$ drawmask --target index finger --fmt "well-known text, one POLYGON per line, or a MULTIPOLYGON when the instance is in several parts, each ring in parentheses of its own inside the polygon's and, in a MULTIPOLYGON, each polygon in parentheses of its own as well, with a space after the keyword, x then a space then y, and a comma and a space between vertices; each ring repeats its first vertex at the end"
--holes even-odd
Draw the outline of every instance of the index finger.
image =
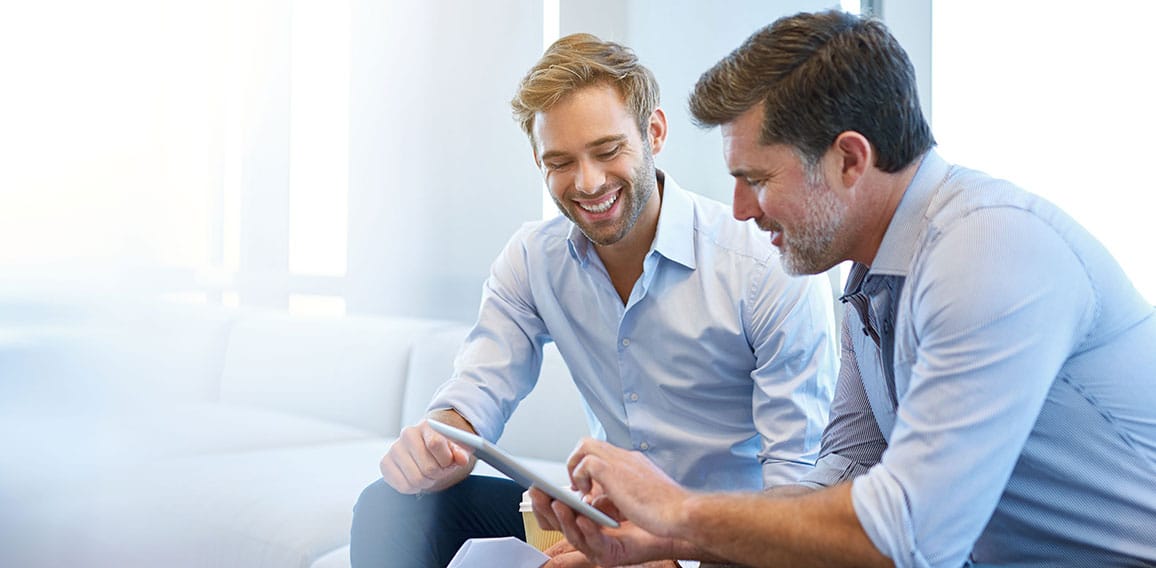
POLYGON ((583 459, 589 455, 598 455, 608 443, 592 438, 583 438, 572 452, 567 461, 567 471, 572 472, 583 459))

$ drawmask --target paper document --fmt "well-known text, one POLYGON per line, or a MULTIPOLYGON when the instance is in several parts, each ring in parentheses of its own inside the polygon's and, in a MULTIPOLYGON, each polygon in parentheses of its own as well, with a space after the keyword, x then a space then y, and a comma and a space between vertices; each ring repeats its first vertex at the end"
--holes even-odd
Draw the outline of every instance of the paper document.
POLYGON ((516 537, 505 537, 503 538, 480 538, 470 539, 466 541, 452 559, 447 568, 485 568, 492 567, 515 568, 538 568, 548 561, 549 557, 516 537))

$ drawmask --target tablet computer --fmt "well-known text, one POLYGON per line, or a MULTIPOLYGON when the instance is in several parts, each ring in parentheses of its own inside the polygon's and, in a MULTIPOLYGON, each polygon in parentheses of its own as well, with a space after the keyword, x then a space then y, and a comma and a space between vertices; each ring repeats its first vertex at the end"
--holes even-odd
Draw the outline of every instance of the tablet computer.
POLYGON ((575 493, 552 484, 521 464, 512 456, 479 436, 434 420, 428 420, 429 425, 436 431, 456 442, 474 449, 475 455, 506 475, 526 489, 535 486, 550 496, 564 503, 577 512, 606 527, 619 527, 618 522, 599 510, 581 500, 575 493))

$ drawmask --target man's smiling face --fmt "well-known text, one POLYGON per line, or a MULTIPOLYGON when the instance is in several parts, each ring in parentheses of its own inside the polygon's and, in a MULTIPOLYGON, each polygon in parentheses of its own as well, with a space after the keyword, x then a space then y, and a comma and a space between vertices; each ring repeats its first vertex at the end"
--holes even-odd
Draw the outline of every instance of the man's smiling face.
POLYGON ((733 121, 722 126, 725 161, 735 181, 733 210, 735 218, 741 220, 753 219, 760 228, 771 233, 772 243, 781 250, 784 269, 795 275, 820 273, 841 262, 846 255, 841 234, 846 230, 848 208, 828 185, 818 164, 810 169, 796 151, 784 144, 761 144, 762 106, 757 105, 733 121))
POLYGON ((631 232, 657 187, 656 175, 651 148, 616 88, 608 85, 595 85, 572 92, 548 110, 536 115, 534 123, 535 154, 552 197, 563 214, 577 225, 590 240, 600 246, 613 245, 631 232))

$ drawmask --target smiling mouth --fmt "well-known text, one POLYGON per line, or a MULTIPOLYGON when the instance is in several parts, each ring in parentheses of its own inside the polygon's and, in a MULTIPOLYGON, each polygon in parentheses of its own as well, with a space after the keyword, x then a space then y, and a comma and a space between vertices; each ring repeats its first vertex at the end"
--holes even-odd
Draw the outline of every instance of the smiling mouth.
POLYGON ((578 202, 577 205, 585 211, 596 214, 608 211, 618 199, 619 192, 615 192, 602 201, 595 203, 584 203, 578 202))

